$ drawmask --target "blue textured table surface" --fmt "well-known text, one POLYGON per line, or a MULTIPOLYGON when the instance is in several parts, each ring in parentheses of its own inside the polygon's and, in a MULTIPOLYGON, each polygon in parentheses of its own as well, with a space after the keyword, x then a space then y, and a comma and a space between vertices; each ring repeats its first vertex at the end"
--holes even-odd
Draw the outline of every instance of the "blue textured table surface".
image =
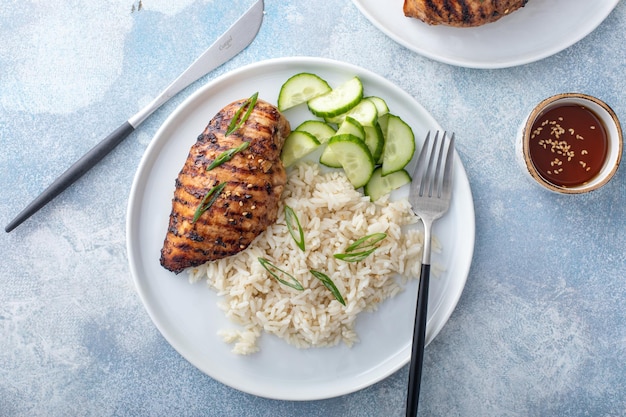
MULTIPOLYGON (((373 26, 349 0, 316 2, 267 0, 264 25, 254 43, 242 53, 168 102, 110 155, 71 188, 13 232, 0 237, 0 416, 134 415, 176 416, 404 416, 408 366, 375 385, 352 394, 321 401, 293 402, 264 399, 236 391, 204 375, 172 349, 152 323, 132 284, 125 246, 125 216, 131 182, 145 148, 163 121, 189 94, 215 76, 263 59, 290 56, 321 56, 349 62, 381 74, 414 96, 448 130, 456 132, 458 150, 467 170, 475 200, 477 231, 474 259, 465 290, 447 325, 426 350, 420 416, 620 416, 626 413, 626 173, 623 166, 612 181, 599 191, 579 197, 558 196, 541 190, 525 178, 515 162, 514 135, 525 114, 540 100, 558 92, 580 91, 605 99, 626 122, 626 4, 622 1, 597 30, 568 49, 536 63, 500 70, 465 69, 429 60, 398 45, 373 26)), ((0 213, 3 225, 96 142, 147 103, 242 13, 253 2, 249 0, 165 0, 82 2, 3 1, 0 17, 0 165, 2 175, 0 213)))

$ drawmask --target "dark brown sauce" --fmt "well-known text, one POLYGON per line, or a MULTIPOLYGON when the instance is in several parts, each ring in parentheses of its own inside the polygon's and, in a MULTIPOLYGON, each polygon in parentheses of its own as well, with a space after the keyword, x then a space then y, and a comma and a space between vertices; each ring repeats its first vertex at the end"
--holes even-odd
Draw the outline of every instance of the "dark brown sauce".
POLYGON ((566 187, 573 187, 587 183, 597 175, 602 168, 608 153, 608 143, 606 130, 600 119, 588 108, 578 105, 569 104, 555 107, 539 115, 533 125, 529 145, 530 157, 538 173, 547 181, 557 186, 566 187))

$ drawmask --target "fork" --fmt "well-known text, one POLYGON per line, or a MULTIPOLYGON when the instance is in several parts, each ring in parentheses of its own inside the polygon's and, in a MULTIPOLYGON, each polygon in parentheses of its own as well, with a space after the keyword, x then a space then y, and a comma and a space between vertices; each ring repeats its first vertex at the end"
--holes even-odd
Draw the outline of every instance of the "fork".
POLYGON ((446 213, 449 207, 452 193, 452 178, 454 147, 454 132, 446 142, 447 135, 445 131, 439 139, 440 132, 436 131, 431 144, 431 135, 429 131, 417 161, 412 178, 409 195, 409 201, 414 212, 421 218, 424 228, 424 240, 421 270, 415 319, 408 385, 407 398, 406 417, 413 417, 417 415, 426 331, 428 298, 430 275, 431 241, 431 231, 433 222, 446 213))

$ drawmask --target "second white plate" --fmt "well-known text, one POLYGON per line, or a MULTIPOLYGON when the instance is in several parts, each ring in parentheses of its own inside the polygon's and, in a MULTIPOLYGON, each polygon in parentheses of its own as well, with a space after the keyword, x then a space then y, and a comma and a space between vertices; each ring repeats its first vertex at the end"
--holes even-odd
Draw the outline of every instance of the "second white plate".
POLYGON ((405 17, 403 13, 403 0, 352 0, 366 17, 383 32, 400 44, 422 55, 441 62, 464 67, 481 68, 500 68, 516 66, 536 61, 557 53, 579 41, 593 31, 609 14, 620 0, 529 0, 526 6, 495 22, 474 28, 458 28, 442 26, 430 26, 416 19, 405 17))

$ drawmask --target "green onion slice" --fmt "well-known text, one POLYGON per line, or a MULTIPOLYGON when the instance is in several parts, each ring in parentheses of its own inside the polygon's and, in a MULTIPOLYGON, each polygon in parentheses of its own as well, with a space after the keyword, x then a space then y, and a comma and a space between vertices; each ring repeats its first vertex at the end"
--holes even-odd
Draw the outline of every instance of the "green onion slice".
POLYGON ((294 277, 290 274, 272 264, 265 258, 259 257, 258 260, 261 264, 270 274, 273 277, 280 283, 295 289, 303 292, 304 288, 300 282, 294 277), (282 279, 281 276, 285 277, 287 279, 282 279))
POLYGON ((341 295, 339 291, 332 280, 328 276, 321 272, 311 269, 310 271, 312 275, 321 281, 326 288, 330 290, 333 295, 342 305, 346 305, 345 301, 341 295))
POLYGON ((284 210, 285 214, 285 219, 289 232, 299 248, 303 251, 305 251, 305 245, 304 232, 299 220, 293 209, 285 204, 284 210))
POLYGON ((225 186, 227 182, 224 182, 212 188, 211 188, 203 198, 195 213, 193 218, 192 223, 193 224, 198 220, 200 216, 210 208, 217 199, 225 186))
POLYGON ((386 233, 373 233, 357 240, 352 244, 346 248, 345 252, 340 254, 334 254, 335 258, 348 262, 355 262, 363 260, 374 252, 377 248, 376 244, 387 237, 386 233))
POLYGON ((208 166, 206 170, 209 171, 213 169, 230 160, 236 154, 245 150, 250 146, 250 142, 244 142, 238 146, 234 148, 229 149, 223 152, 208 166))
POLYGON ((336 254, 332 255, 337 259, 342 260, 348 262, 355 262, 362 261, 374 252, 377 248, 373 248, 366 251, 360 252, 356 252, 336 254))
POLYGON ((225 134, 225 136, 228 136, 234 132, 242 126, 249 117, 256 104, 258 97, 258 92, 255 92, 250 98, 245 101, 235 114, 229 125, 225 134), (247 106, 247 112, 240 118, 241 114, 247 106))

